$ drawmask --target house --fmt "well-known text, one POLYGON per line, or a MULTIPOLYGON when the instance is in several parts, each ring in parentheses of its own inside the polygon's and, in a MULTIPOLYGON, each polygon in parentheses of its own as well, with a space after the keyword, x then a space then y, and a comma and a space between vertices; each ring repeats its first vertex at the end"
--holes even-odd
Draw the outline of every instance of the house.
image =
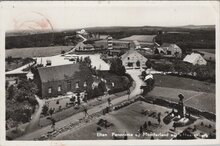
POLYGON ((207 61, 198 53, 191 53, 191 54, 186 56, 183 60, 184 61, 190 63, 194 65, 206 65, 207 63, 207 61))
POLYGON ((78 43, 79 44, 75 47, 76 49, 76 51, 83 51, 94 50, 94 46, 90 44, 86 44, 82 42, 78 43))
POLYGON ((83 92, 91 87, 93 80, 92 74, 90 70, 87 66, 77 63, 73 63, 75 64, 70 64, 66 65, 56 66, 42 67, 38 68, 38 73, 36 77, 37 84, 39 89, 40 93, 39 93, 42 98, 45 98, 56 97, 60 95, 64 95, 68 92, 77 93, 83 92))
POLYGON ((121 58, 122 62, 126 69, 127 68, 139 68, 146 67, 146 65, 145 64, 148 59, 146 58, 136 50, 134 49, 130 49, 130 50, 126 52, 126 53, 121 56, 121 58))
POLYGON ((179 46, 178 46, 175 44, 163 43, 162 45, 156 48, 155 53, 156 54, 168 55, 170 56, 181 57, 182 55, 182 51, 179 46))

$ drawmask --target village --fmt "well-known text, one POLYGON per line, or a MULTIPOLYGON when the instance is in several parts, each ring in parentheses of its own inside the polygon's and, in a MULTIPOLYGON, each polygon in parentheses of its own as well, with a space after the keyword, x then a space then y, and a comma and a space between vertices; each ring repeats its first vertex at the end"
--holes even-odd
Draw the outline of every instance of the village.
MULTIPOLYGON (((9 109, 6 113, 6 138, 9 140, 80 140, 129 139, 211 139, 216 137, 215 121, 216 119, 215 115, 216 111, 215 106, 215 87, 213 83, 215 79, 215 56, 196 50, 187 51, 183 50, 175 43, 163 43, 157 37, 164 33, 159 30, 157 34, 149 35, 133 35, 119 39, 116 39, 110 35, 89 32, 85 28, 75 32, 75 35, 68 35, 64 37, 65 45, 69 46, 70 50, 61 50, 58 54, 50 56, 33 56, 19 67, 6 71, 6 94, 8 102, 8 106, 16 105, 16 102, 23 103, 22 109, 9 109), (13 116, 13 110, 18 114, 13 116)), ((13 62, 13 57, 7 56, 6 62, 13 62)))

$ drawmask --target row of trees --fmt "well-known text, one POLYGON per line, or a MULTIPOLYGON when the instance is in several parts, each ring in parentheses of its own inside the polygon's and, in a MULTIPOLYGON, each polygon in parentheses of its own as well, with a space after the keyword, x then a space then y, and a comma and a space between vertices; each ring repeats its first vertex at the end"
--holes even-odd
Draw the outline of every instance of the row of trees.
POLYGON ((195 79, 202 80, 206 81, 215 82, 215 64, 208 62, 208 64, 206 65, 193 65, 189 63, 184 62, 180 60, 176 60, 172 63, 151 63, 153 68, 158 71, 167 72, 175 73, 177 75, 182 76, 191 77, 195 79))

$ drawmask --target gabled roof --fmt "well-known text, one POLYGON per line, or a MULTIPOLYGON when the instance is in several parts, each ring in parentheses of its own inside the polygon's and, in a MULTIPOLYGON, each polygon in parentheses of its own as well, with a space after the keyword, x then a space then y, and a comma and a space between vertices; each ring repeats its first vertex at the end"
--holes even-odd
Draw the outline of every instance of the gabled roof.
POLYGON ((63 80, 67 77, 70 77, 74 75, 75 73, 80 71, 79 66, 79 65, 77 62, 76 64, 72 64, 57 66, 44 67, 38 68, 38 70, 41 81, 42 82, 56 81, 63 80))
POLYGON ((132 35, 132 36, 121 39, 120 40, 135 41, 146 42, 150 43, 154 43, 154 38, 157 36, 155 35, 132 35))
POLYGON ((130 50, 126 52, 126 53, 121 56, 121 60, 123 60, 129 56, 129 55, 133 53, 137 53, 145 58, 144 56, 137 51, 133 49, 130 49, 130 50))
POLYGON ((206 65, 207 63, 207 62, 200 54, 196 53, 192 53, 192 54, 186 56, 183 60, 183 61, 191 63, 194 65, 197 64, 202 65, 206 65), (198 62, 199 61, 201 62, 198 62))

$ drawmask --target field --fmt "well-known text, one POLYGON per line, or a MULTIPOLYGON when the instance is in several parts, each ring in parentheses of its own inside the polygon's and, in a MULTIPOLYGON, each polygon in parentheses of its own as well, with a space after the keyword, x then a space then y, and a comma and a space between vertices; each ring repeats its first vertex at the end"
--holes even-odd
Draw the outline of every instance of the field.
POLYGON ((61 54, 61 51, 65 51, 66 52, 70 50, 72 50, 70 49, 74 47, 72 46, 53 46, 51 47, 46 47, 26 48, 12 49, 6 50, 6 57, 11 56, 14 58, 18 58, 35 57, 40 57, 51 56, 61 54))
POLYGON ((203 54, 203 58, 210 61, 215 61, 215 49, 192 49, 195 50, 203 54))
POLYGON ((186 106, 194 107, 200 110, 209 112, 214 113, 216 113, 216 103, 215 94, 212 93, 198 92, 190 90, 186 90, 173 88, 161 87, 156 87, 150 92, 149 92, 147 96, 152 96, 156 98, 160 98, 164 100, 170 100, 168 101, 178 102, 179 100, 178 96, 181 92, 184 96, 184 102, 186 106))
POLYGON ((211 53, 215 54, 215 49, 192 49, 195 51, 199 51, 200 53, 200 51, 204 52, 211 53))
POLYGON ((215 93, 215 84, 211 83, 205 82, 200 81, 187 78, 175 77, 176 76, 162 75, 154 75, 155 81, 155 85, 161 87, 178 88, 178 89, 191 90, 200 92, 215 93))

